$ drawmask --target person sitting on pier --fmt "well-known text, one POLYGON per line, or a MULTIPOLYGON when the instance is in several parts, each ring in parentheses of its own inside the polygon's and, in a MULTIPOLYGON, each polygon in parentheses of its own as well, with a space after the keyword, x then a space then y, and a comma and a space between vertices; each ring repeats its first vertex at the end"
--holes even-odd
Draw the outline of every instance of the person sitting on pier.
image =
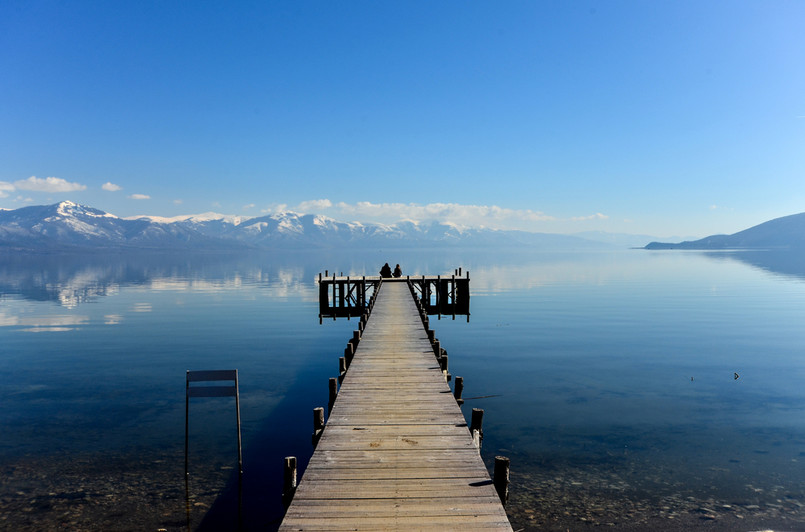
POLYGON ((385 263, 384 265, 379 272, 381 277, 386 278, 390 278, 392 275, 391 269, 388 263, 385 263))
POLYGON ((398 278, 402 276, 402 273, 401 268, 399 264, 397 264, 395 268, 393 273, 393 277, 398 278))

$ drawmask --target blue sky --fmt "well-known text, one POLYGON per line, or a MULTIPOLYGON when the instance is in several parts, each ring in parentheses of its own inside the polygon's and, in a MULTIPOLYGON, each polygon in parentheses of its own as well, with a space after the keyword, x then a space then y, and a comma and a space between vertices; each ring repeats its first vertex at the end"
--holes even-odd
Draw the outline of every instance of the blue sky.
POLYGON ((45 2, 5 0, 0 7, 0 205, 9 209, 70 199, 123 216, 142 214, 169 216, 209 211, 256 216, 285 209, 326 214, 342 220, 391 221, 403 218, 563 233, 589 230, 691 236, 734 232, 765 220, 805 210, 805 1, 763 1, 317 2, 45 2))

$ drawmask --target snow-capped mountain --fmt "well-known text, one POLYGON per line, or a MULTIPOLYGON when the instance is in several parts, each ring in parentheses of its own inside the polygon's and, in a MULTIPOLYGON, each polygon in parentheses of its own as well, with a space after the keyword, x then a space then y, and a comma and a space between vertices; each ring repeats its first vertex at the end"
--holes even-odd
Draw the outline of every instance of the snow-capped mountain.
POLYGON ((0 247, 28 249, 118 248, 191 248, 220 245, 220 243, 182 225, 174 223, 156 223, 146 219, 131 220, 123 219, 100 210, 70 202, 66 201, 54 205, 26 207, 14 210, 0 212, 0 247))
POLYGON ((147 220, 154 223, 169 224, 177 224, 209 236, 219 237, 250 218, 248 217, 233 215, 228 215, 212 212, 208 212, 203 214, 175 216, 177 217, 142 216, 128 217, 129 220, 147 220))
POLYGON ((320 215, 287 212, 254 218, 221 215, 216 213, 165 218, 150 216, 121 218, 97 209, 65 201, 55 205, 30 207, 0 212, 0 249, 74 249, 78 248, 197 249, 270 248, 293 249, 321 248, 412 247, 508 246, 546 248, 594 248, 604 245, 580 238, 561 235, 479 229, 463 229, 454 225, 434 222, 421 223, 404 221, 391 225, 354 222, 342 222, 320 215))

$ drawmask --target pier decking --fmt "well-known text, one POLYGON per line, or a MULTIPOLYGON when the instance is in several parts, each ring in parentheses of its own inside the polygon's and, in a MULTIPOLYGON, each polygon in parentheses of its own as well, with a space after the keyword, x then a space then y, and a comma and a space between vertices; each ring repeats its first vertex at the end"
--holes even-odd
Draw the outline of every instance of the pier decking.
POLYGON ((279 530, 486 529, 511 530, 506 514, 457 404, 442 372, 406 280, 384 280, 379 288, 374 306, 334 404, 328 421, 279 530))

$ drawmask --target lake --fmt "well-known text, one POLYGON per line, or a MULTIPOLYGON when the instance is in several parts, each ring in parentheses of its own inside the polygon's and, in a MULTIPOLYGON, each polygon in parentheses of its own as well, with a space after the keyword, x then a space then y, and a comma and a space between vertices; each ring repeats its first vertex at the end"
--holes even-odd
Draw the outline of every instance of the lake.
POLYGON ((282 457, 295 454, 304 468, 311 453, 312 409, 328 402, 328 378, 337 375, 339 357, 358 322, 342 319, 319 322, 316 277, 323 271, 372 276, 384 262, 402 265, 404 274, 448 274, 460 266, 471 273, 471 318, 432 317, 431 326, 449 354, 451 374, 464 377, 465 416, 474 407, 485 409, 483 456, 489 466, 500 453, 512 459, 509 513, 514 529, 575 530, 604 526, 616 530, 703 529, 710 530, 805 529, 805 260, 783 252, 712 253, 635 250, 537 253, 386 250, 351 254, 334 252, 183 256, 161 255, 3 256, 0 268, 0 528, 19 530, 187 530, 234 529, 237 512, 236 438, 233 399, 193 399, 190 408, 189 493, 184 481, 185 370, 239 369, 244 471, 242 514, 248 530, 272 530, 281 520, 282 457))

